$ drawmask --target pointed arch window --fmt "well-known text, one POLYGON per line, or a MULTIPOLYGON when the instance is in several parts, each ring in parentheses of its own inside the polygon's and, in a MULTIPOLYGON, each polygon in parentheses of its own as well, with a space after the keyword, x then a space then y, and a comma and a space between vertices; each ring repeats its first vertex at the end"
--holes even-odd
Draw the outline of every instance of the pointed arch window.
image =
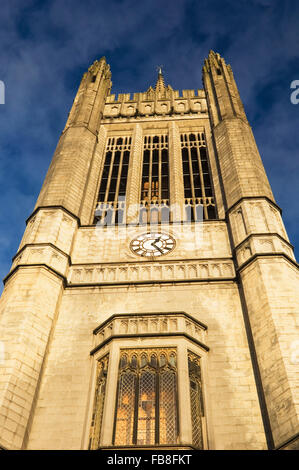
POLYGON ((130 155, 131 147, 131 137, 128 136, 124 137, 110 137, 107 142, 105 158, 98 195, 98 200, 94 220, 94 224, 107 225, 120 224, 125 223, 125 200, 127 184, 127 179, 130 155))
POLYGON ((95 355, 97 367, 95 393, 92 398, 90 445, 90 449, 104 449, 112 446, 117 448, 174 446, 178 448, 188 445, 195 448, 208 449, 207 428, 204 407, 204 398, 202 378, 202 364, 209 349, 204 343, 205 333, 207 327, 184 312, 176 312, 169 314, 140 314, 137 320, 135 313, 129 321, 128 314, 113 315, 94 330, 96 340, 91 355, 95 355), (164 345, 152 346, 154 337, 161 336, 164 345), (143 347, 136 347, 136 337, 142 334, 143 347), (106 355, 100 356, 103 347, 106 355), (123 340, 119 344, 119 332, 123 340))
POLYGON ((118 445, 141 445, 176 444, 178 433, 177 404, 177 377, 176 350, 169 348, 163 349, 123 350, 120 357, 116 411, 113 444, 118 445))
POLYGON ((203 436, 202 423, 204 415, 203 397, 202 390, 200 359, 196 354, 189 352, 188 355, 188 365, 190 388, 191 413, 192 427, 192 441, 194 446, 201 449, 203 448, 203 436))
POLYGON ((140 223, 156 223, 169 221, 169 166, 168 143, 168 135, 148 135, 144 137, 143 154, 143 165, 141 189, 141 200, 140 223))
POLYGON ((199 221, 203 219, 216 219, 216 207, 211 174, 206 145, 205 137, 204 133, 195 132, 181 134, 181 143, 182 159, 185 201, 186 219, 192 221, 199 221))

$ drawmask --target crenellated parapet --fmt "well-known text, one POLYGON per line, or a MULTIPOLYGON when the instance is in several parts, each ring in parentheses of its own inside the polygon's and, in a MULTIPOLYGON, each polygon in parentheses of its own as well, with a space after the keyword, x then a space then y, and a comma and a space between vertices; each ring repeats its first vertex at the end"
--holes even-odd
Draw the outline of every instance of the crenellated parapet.
POLYGON ((182 95, 178 90, 174 90, 169 86, 162 91, 155 90, 151 86, 145 93, 134 93, 132 98, 130 93, 114 95, 115 94, 108 95, 105 104, 103 119, 116 119, 122 117, 133 117, 137 118, 157 115, 162 116, 202 115, 207 113, 207 105, 204 90, 183 90, 182 95))

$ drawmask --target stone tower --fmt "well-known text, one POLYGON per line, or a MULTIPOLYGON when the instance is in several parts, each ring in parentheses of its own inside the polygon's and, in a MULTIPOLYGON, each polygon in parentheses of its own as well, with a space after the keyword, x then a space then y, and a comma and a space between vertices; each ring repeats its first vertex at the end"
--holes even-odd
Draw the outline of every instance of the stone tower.
POLYGON ((105 58, 95 62, 83 77, 37 202, 8 275, 1 300, 0 355, 0 446, 6 449, 96 449, 100 448, 241 449, 298 449, 298 402, 295 316, 298 311, 299 271, 281 217, 281 211, 275 201, 229 65, 217 54, 211 51, 203 66, 203 89, 176 91, 165 84, 161 68, 155 85, 143 93, 111 95, 111 74, 105 58))

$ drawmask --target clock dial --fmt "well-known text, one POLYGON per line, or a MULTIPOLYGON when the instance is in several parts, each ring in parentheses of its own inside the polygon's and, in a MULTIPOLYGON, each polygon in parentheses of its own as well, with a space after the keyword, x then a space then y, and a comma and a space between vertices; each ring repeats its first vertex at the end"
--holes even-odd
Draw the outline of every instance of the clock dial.
POLYGON ((140 256, 147 257, 156 257, 161 256, 167 254, 174 249, 175 245, 175 241, 170 235, 162 233, 154 232, 143 234, 132 240, 130 246, 132 251, 136 254, 140 256))

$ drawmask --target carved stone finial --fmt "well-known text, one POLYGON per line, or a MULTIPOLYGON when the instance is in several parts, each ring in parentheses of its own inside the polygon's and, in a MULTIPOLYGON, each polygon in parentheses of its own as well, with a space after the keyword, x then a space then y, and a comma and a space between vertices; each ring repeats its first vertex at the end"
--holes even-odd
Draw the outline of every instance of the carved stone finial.
POLYGON ((109 67, 110 66, 106 64, 106 58, 104 56, 99 60, 95 60, 93 64, 88 68, 88 72, 93 73, 91 74, 96 75, 99 71, 102 66, 102 64, 107 65, 108 69, 109 67))
POLYGON ((162 72, 162 65, 161 65, 157 67, 158 75, 158 76, 155 88, 156 92, 164 92, 166 88, 165 86, 164 79, 162 72))

